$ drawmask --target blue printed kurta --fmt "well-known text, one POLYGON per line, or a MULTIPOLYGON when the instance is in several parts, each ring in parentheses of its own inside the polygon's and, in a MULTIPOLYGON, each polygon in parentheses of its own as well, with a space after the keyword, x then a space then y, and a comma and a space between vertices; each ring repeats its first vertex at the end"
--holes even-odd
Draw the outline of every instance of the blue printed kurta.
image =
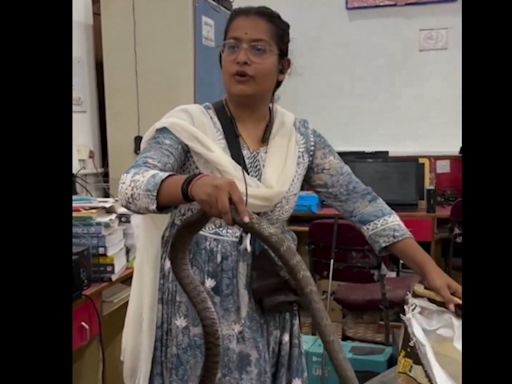
MULTIPOLYGON (((279 314, 264 313, 255 303, 250 292, 251 254, 239 248, 240 228, 226 226, 221 219, 212 219, 193 241, 191 251, 191 262, 195 276, 205 285, 219 315, 222 341, 221 382, 225 384, 254 383, 297 384, 306 382, 306 367, 301 343, 298 312, 279 314)), ((303 119, 296 119, 295 123, 298 151, 296 174, 287 193, 271 212, 261 213, 262 217, 279 227, 293 239, 293 234, 287 230, 286 223, 293 210, 296 198, 304 183, 313 188, 321 198, 342 212, 343 216, 353 222, 363 231, 374 248, 380 252, 389 244, 410 236, 398 217, 374 192, 359 181, 324 138, 303 119)), ((173 277, 167 255, 176 229, 183 219, 198 209, 198 204, 190 203, 169 209, 162 213, 170 215, 170 221, 163 236, 158 301, 156 332, 150 383, 155 384, 198 383, 203 360, 203 343, 201 326, 198 317, 184 293, 173 277)), ((135 162, 121 177, 119 195, 122 204, 131 211, 138 213, 157 213, 156 195, 161 181, 171 174, 190 174, 199 171, 187 146, 166 128, 159 128, 135 162)), ((251 176, 260 180, 266 157, 266 146, 253 153, 242 144, 242 150, 251 176)), ((216 129, 218 140, 225 146, 222 130, 211 104, 204 105, 216 129)))

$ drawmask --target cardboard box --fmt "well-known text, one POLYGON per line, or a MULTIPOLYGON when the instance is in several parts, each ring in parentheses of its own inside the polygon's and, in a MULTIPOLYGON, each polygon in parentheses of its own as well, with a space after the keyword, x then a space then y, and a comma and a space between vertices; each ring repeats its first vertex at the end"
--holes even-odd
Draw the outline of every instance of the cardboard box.
MULTIPOLYGON (((356 372, 373 372, 376 374, 386 371, 389 367, 389 363, 392 355, 392 347, 388 346, 366 343, 346 341, 340 342, 340 346, 344 351, 349 361, 356 372)), ((308 384, 337 384, 339 381, 336 372, 329 359, 326 352, 323 358, 323 345, 318 336, 314 336, 302 335, 302 343, 305 354, 308 374, 308 384), (322 359, 325 358, 324 365, 324 369, 322 369, 322 359), (324 380, 322 380, 322 371, 324 374, 324 380)))

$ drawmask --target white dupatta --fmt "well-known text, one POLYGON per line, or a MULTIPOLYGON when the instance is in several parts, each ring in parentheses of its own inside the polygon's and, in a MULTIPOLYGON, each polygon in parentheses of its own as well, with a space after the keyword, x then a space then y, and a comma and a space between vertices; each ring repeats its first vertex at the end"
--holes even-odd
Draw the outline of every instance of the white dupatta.
MULTIPOLYGON (((124 380, 126 384, 147 384, 150 376, 156 327, 158 288, 160 269, 161 247, 162 236, 169 220, 169 214, 133 215, 132 222, 135 234, 136 250, 136 263, 128 308, 123 333, 121 358, 123 362, 124 380)), ((207 174, 222 176, 233 179, 241 191, 245 190, 241 167, 233 161, 226 146, 219 142, 219 138, 209 114, 202 106, 193 104, 178 107, 168 113, 152 127, 144 136, 141 146, 143 148, 159 127, 167 127, 182 141, 187 145, 200 171, 207 174)), ((295 173, 298 153, 294 123, 295 116, 279 106, 274 106, 274 123, 267 149, 267 154, 261 182, 246 174, 248 193, 247 207, 254 212, 261 212, 270 210, 282 199, 292 182, 295 173)))

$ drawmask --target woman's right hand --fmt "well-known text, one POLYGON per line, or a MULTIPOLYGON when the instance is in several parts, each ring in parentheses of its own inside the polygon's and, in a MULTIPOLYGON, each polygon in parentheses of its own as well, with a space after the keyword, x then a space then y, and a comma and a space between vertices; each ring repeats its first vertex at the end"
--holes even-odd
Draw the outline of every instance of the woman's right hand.
POLYGON ((213 217, 221 218, 229 225, 233 225, 233 221, 231 215, 230 202, 234 205, 243 221, 247 223, 249 219, 248 211, 246 207, 241 193, 236 184, 233 180, 218 176, 210 175, 206 175, 192 183, 189 189, 189 194, 200 206, 207 214, 213 217))

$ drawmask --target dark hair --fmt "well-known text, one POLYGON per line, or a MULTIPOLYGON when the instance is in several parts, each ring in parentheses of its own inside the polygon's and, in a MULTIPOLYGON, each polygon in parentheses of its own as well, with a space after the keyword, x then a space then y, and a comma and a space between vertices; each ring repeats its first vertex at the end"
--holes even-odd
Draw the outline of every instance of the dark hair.
MULTIPOLYGON (((290 34, 289 35, 290 26, 286 21, 281 18, 280 14, 268 7, 264 6, 247 6, 245 7, 240 7, 233 9, 228 19, 224 32, 224 39, 225 41, 230 27, 237 18, 242 17, 255 16, 264 20, 272 26, 273 31, 274 43, 277 45, 279 58, 281 62, 288 57, 290 34)), ((275 93, 282 83, 282 81, 277 81, 274 91, 275 93)), ((283 66, 282 62, 279 66, 283 66)))

